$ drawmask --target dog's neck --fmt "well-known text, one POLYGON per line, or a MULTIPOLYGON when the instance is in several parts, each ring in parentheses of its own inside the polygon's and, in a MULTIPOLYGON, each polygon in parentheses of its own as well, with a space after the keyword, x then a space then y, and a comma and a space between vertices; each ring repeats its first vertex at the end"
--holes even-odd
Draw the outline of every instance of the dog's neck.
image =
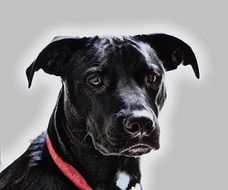
POLYGON ((139 168, 139 158, 126 157, 122 156, 105 156, 95 149, 91 138, 88 134, 85 127, 86 123, 83 119, 78 119, 73 122, 68 122, 65 115, 67 107, 65 105, 63 89, 62 89, 59 96, 57 103, 50 120, 48 130, 48 134, 52 142, 56 152, 67 162, 77 169, 87 182, 93 189, 100 190, 107 190, 105 189, 114 190, 127 190, 133 188, 139 190, 141 189, 139 184, 141 175, 139 168), (71 130, 73 129, 72 124, 73 124, 75 130, 73 134, 71 130))

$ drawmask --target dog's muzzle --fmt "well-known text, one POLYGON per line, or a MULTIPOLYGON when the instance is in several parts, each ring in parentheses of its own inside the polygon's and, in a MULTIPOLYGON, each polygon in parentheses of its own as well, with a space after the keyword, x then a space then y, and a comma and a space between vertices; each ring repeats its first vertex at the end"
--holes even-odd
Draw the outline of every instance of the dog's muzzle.
MULTIPOLYGON (((149 153, 152 149, 156 150, 159 149, 159 133, 160 131, 158 125, 157 118, 153 112, 145 109, 140 110, 131 111, 127 110, 122 110, 118 112, 117 117, 113 117, 109 120, 107 119, 108 122, 104 124, 105 128, 105 131, 93 130, 94 129, 101 129, 101 127, 96 127, 98 126, 88 128, 91 130, 89 134, 92 138, 93 143, 96 149, 105 155, 121 155, 131 157, 140 156, 144 154, 149 153)), ((91 127, 93 124, 91 121, 90 123, 91 127)))
POLYGON ((151 111, 144 109, 143 110, 131 111, 130 113, 122 115, 122 127, 123 127, 126 134, 130 137, 131 141, 125 149, 121 151, 121 154, 129 156, 139 156, 146 153, 150 152, 153 149, 157 150, 158 148, 159 150, 159 129, 156 117, 151 111))

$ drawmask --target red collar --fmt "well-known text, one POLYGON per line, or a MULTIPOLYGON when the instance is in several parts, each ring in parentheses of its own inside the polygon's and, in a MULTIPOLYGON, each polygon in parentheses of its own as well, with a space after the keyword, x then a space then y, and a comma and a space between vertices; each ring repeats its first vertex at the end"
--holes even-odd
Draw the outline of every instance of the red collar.
POLYGON ((81 190, 92 190, 92 189, 87 183, 85 180, 75 168, 68 163, 61 159, 61 158, 55 151, 53 147, 50 139, 48 135, 47 134, 46 141, 48 149, 49 152, 53 160, 57 166, 66 177, 77 187, 81 190))

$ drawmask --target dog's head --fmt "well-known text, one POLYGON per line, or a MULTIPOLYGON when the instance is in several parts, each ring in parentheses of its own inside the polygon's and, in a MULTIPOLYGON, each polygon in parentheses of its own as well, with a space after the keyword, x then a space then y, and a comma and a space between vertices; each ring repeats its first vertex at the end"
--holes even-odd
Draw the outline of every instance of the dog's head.
POLYGON ((176 69, 181 63, 184 65, 191 65, 197 78, 199 78, 199 72, 197 62, 194 53, 188 45, 179 39, 165 34, 154 34, 150 35, 140 35, 129 37, 97 37, 87 38, 57 37, 39 54, 37 58, 26 71, 30 87, 33 77, 35 71, 42 69, 47 73, 61 76, 63 83, 65 102, 67 105, 66 116, 68 120, 75 121, 79 118, 83 118, 86 122, 85 128, 91 136, 95 148, 105 155, 114 155, 137 156, 147 153, 153 149, 159 149, 159 134, 158 115, 164 103, 166 96, 166 91, 164 81, 164 72, 176 69))

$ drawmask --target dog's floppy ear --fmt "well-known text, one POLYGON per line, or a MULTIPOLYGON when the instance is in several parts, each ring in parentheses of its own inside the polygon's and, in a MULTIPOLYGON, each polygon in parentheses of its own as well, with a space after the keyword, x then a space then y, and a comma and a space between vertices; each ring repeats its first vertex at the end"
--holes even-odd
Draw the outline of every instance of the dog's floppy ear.
POLYGON ((53 39, 51 43, 44 48, 39 54, 35 61, 26 69, 26 73, 28 81, 28 87, 30 88, 34 74, 34 73, 40 69, 43 69, 46 73, 58 76, 61 76, 63 73, 67 64, 73 53, 75 53, 78 49, 82 49, 85 45, 88 38, 84 37, 85 38, 57 36, 53 39))
POLYGON ((200 76, 197 61, 193 51, 192 51, 191 47, 181 40, 173 36, 172 36, 165 34, 150 34, 148 35, 136 35, 135 37, 141 41, 148 43, 156 52, 158 56, 161 60, 163 63, 165 70, 167 71, 176 69, 180 64, 187 65, 191 65, 195 74, 195 75, 198 79, 200 76))

